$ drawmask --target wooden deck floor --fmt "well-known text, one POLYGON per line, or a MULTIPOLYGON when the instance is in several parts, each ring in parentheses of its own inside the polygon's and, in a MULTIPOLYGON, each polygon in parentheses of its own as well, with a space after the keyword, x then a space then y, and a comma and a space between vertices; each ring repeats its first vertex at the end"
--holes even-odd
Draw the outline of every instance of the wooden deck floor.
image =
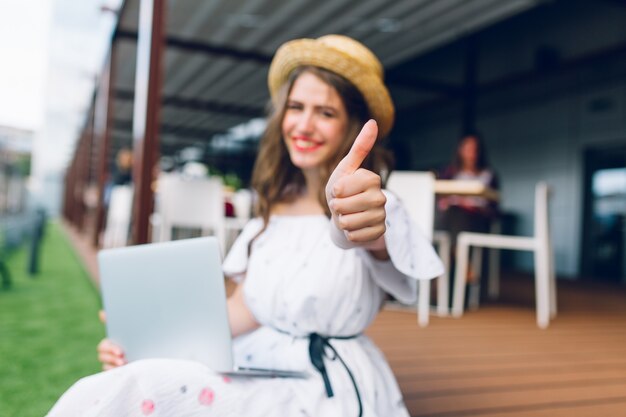
POLYGON ((559 315, 546 331, 538 329, 535 324, 531 278, 513 277, 504 282, 502 301, 481 306, 479 310, 467 313, 459 319, 433 317, 428 328, 418 328, 415 313, 402 311, 383 311, 368 332, 386 355, 397 378, 412 416, 429 417, 474 416, 505 417, 571 417, 626 416, 626 291, 622 288, 593 286, 559 282, 559 315))
MULTIPOLYGON (((385 353, 397 378, 412 417, 454 417, 458 416, 517 417, 626 417, 626 289, 559 281, 559 314, 547 330, 539 330, 535 323, 532 281, 530 277, 508 277, 503 281, 501 302, 482 305, 477 311, 467 313, 459 319, 433 317, 428 328, 418 328, 415 312, 383 311, 367 332, 385 353)), ((95 251, 87 242, 87 238, 66 225, 67 231, 92 278, 97 282, 95 251)))

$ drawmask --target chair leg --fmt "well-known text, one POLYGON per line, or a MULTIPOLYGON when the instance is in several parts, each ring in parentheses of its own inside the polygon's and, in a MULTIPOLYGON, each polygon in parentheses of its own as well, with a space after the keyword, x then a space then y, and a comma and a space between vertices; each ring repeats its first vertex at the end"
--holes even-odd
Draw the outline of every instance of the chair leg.
POLYGON ((162 226, 161 215, 155 212, 150 215, 151 237, 151 242, 153 243, 160 242, 162 238, 161 228, 162 226))
MULTIPOLYGON (((489 250, 488 295, 491 300, 499 298, 500 288, 500 250, 496 248, 492 248, 489 250)), ((492 223, 490 233, 495 234, 501 234, 502 223, 500 218, 496 218, 492 223)))
POLYGON ((437 315, 440 317, 447 317, 449 314, 449 282, 448 269, 444 274, 437 278, 437 315))
POLYGON ((128 242, 128 230, 126 222, 125 224, 121 224, 117 230, 116 243, 115 247, 122 247, 127 246, 128 242))
POLYGON ((437 314, 441 317, 445 317, 449 315, 449 288, 450 266, 450 241, 447 237, 440 240, 439 249, 438 253, 444 265, 444 272, 441 276, 437 278, 437 314))
POLYGON ((499 297, 500 289, 500 250, 491 248, 489 252, 489 267, 488 290, 488 294, 490 299, 496 299, 499 297))
POLYGON ((548 327, 550 318, 550 310, 549 301, 550 297, 549 270, 548 248, 540 247, 535 250, 535 285, 536 303, 537 325, 543 329, 548 327))
POLYGON ((226 244, 226 232, 225 228, 222 223, 222 225, 217 225, 216 228, 216 237, 217 237, 220 244, 220 249, 222 257, 222 259, 224 259, 227 252, 226 244))
POLYGON ((470 267, 474 276, 475 281, 470 284, 469 292, 468 305, 468 309, 472 310, 476 310, 479 306, 480 300, 480 281, 482 277, 483 248, 479 247, 474 247, 472 250, 471 261, 471 265, 470 267))
POLYGON ((468 262, 469 246, 462 238, 461 234, 457 240, 456 257, 456 262, 457 262, 454 281, 454 287, 453 300, 452 315, 455 317, 461 317, 463 314, 465 294, 466 278, 468 262))
POLYGON ((172 225, 166 221, 163 221, 161 225, 161 233, 160 241, 162 242, 166 242, 171 240, 172 238, 172 225))
POLYGON ((418 323, 420 327, 425 327, 429 324, 430 304, 430 280, 420 280, 419 283, 418 298, 417 309, 418 323))
POLYGON ((549 269, 548 268, 549 274, 550 298, 550 319, 555 318, 557 314, 557 298, 556 279, 555 272, 554 253, 553 248, 551 245, 549 249, 548 261, 549 269))

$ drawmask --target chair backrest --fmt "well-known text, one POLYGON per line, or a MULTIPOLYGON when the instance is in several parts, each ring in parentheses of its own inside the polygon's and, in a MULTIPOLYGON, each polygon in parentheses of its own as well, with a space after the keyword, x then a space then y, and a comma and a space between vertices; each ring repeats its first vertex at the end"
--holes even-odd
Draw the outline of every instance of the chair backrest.
POLYGON ((232 203, 234 207, 235 216, 242 221, 246 221, 250 219, 252 210, 252 192, 248 189, 241 189, 236 191, 231 198, 232 203))
POLYGON ((398 197, 404 204, 407 211, 412 219, 420 229, 426 238, 432 241, 434 224, 434 219, 435 199, 434 188, 435 176, 430 172, 408 171, 393 171, 388 180, 386 188, 398 196, 398 197))
POLYGON ((549 186, 543 181, 537 183, 535 187, 535 196, 534 219, 534 237, 540 241, 549 242, 549 218, 548 203, 550 191, 549 186))
POLYGON ((117 185, 112 188, 108 208, 106 226, 103 238, 103 248, 110 248, 126 246, 128 237, 132 212, 133 196, 133 187, 130 185, 117 185))
POLYGON ((185 178, 175 174, 164 174, 159 177, 158 187, 159 209, 164 227, 171 227, 176 226, 194 228, 208 228, 220 226, 224 221, 224 195, 222 182, 219 177, 199 178, 185 178))

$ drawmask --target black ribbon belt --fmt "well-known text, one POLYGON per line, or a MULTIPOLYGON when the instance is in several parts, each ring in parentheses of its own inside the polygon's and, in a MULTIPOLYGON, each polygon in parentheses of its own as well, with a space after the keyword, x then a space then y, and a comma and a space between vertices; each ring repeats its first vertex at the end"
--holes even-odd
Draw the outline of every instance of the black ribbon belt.
MULTIPOLYGON (((330 380, 326 368, 324 359, 325 357, 333 361, 338 359, 348 374, 353 385, 357 399, 359 410, 358 417, 362 417, 363 411, 361 396, 355 379, 350 369, 330 342, 331 339, 342 340, 356 339, 360 334, 349 336, 324 336, 317 333, 312 333, 307 336, 295 337, 300 338, 308 337, 309 341, 309 356, 312 364, 318 371, 322 377, 324 384, 327 397, 332 398, 334 394, 330 380), (333 352, 333 357, 327 355, 326 348, 333 352)), ((289 333, 279 329, 274 330, 284 334, 294 336, 289 333)))
POLYGON ((359 408, 358 416, 362 417, 363 411, 362 403, 360 393, 354 377, 351 371, 334 347, 329 342, 330 339, 346 340, 355 338, 359 335, 349 336, 323 336, 316 333, 309 334, 309 354, 311 362, 321 375, 325 386, 326 393, 329 398, 333 397, 334 395, 328 374, 324 362, 324 356, 332 360, 338 359, 349 375, 355 391, 359 408), (328 348, 333 352, 334 356, 330 358, 326 353, 326 348, 328 348))

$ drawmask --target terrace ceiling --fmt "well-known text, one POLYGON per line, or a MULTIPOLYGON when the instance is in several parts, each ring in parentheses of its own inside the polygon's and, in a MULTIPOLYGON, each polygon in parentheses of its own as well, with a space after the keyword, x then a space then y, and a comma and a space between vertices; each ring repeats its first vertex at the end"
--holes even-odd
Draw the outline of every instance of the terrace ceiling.
MULTIPOLYGON (((315 38, 330 33, 344 34, 356 38, 372 49, 381 60, 388 74, 387 82, 399 110, 442 95, 455 93, 456 85, 438 80, 423 80, 393 70, 427 52, 536 6, 545 0, 335 0, 329 1, 293 0, 169 0, 167 14, 167 45, 164 60, 165 70, 161 127, 162 153, 166 154, 191 144, 210 148, 213 136, 256 117, 262 117, 268 97, 266 82, 268 66, 274 51, 285 41, 301 37, 315 38)), ((117 43, 114 91, 114 114, 113 145, 118 147, 131 141, 136 45, 139 0, 126 0, 120 12, 120 19, 114 37, 117 43)), ((462 77, 455 84, 461 85, 462 77)))

